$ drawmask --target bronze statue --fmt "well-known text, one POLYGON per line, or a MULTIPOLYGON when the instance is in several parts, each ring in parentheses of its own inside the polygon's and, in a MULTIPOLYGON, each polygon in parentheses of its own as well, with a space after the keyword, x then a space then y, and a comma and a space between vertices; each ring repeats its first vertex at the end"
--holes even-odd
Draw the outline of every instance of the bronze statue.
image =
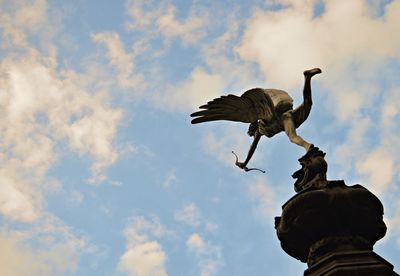
POLYGON ((296 129, 306 120, 311 110, 312 103, 311 90, 311 77, 322 72, 318 67, 310 70, 304 71, 305 81, 303 92, 304 102, 294 110, 293 107, 293 100, 286 91, 275 89, 268 89, 256 88, 248 90, 239 97, 231 94, 217 98, 198 108, 203 109, 190 115, 195 118, 190 123, 195 124, 209 121, 222 120, 234 121, 250 123, 248 134, 254 138, 248 153, 247 157, 244 162, 240 162, 236 158, 236 165, 246 171, 251 170, 246 167, 252 156, 262 135, 269 137, 269 138, 284 130, 291 142, 303 147, 307 151, 311 149, 313 145, 307 142, 296 133, 296 129))

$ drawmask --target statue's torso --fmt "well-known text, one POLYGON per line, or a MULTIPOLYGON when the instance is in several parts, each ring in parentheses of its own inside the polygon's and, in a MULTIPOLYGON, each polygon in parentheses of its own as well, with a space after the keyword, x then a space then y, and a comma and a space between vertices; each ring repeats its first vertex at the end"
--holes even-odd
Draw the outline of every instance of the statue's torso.
POLYGON ((276 116, 273 116, 270 121, 260 120, 259 123, 258 128, 261 134, 266 136, 271 137, 283 130, 283 127, 281 119, 282 114, 289 111, 293 109, 293 100, 288 93, 282 90, 274 89, 264 89, 264 93, 268 95, 271 99, 274 106, 274 112, 276 116))
POLYGON ((293 109, 293 100, 290 95, 286 92, 282 90, 274 89, 264 89, 264 93, 268 95, 271 99, 273 103, 275 110, 275 112, 279 113, 283 113, 289 110, 293 109))

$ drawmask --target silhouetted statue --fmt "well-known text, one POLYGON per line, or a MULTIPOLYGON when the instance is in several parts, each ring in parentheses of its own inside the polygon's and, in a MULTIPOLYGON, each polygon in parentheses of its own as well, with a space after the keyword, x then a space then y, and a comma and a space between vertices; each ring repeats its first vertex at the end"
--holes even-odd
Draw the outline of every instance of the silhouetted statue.
POLYGON ((318 67, 304 72, 305 80, 303 95, 304 100, 302 104, 293 110, 293 100, 286 91, 275 89, 266 89, 258 88, 250 89, 240 96, 230 95, 219 97, 198 108, 205 110, 192 113, 190 117, 197 117, 192 120, 192 124, 195 124, 209 121, 224 120, 250 123, 248 134, 254 138, 245 161, 241 162, 236 161, 237 166, 247 171, 251 170, 246 167, 254 152, 261 137, 264 135, 270 138, 281 131, 285 131, 291 142, 303 147, 307 151, 314 146, 307 142, 296 133, 296 129, 306 120, 310 112, 312 104, 311 87, 311 77, 322 72, 318 67))

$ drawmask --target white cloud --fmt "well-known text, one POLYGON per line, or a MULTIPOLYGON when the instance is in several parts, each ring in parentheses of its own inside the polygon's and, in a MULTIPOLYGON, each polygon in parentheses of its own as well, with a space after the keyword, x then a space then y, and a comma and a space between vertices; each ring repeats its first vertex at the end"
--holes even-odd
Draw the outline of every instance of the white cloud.
MULTIPOLYGON (((198 265, 200 269, 200 275, 204 276, 215 275, 223 263, 222 255, 220 246, 215 245, 209 241, 205 241, 201 233, 196 233, 191 234, 186 240, 186 245, 189 251, 195 254, 195 256, 198 261, 198 265)), ((216 224, 208 221, 204 221, 201 217, 200 211, 197 206, 193 203, 184 206, 182 210, 175 212, 175 221, 182 222, 188 225, 199 228, 200 225, 204 224, 205 232, 212 233, 216 231, 218 227, 216 224)))
POLYGON ((257 62, 271 84, 287 89, 291 89, 300 85, 302 81, 301 72, 306 69, 314 67, 321 67, 325 73, 320 79, 330 91, 329 96, 335 103, 336 115, 342 119, 349 119, 356 112, 372 104, 371 98, 377 94, 373 84, 382 69, 378 66, 393 57, 400 58, 400 40, 397 35, 400 19, 394 15, 400 11, 400 5, 398 1, 393 1, 385 6, 385 15, 381 18, 371 14, 367 1, 359 0, 349 2, 342 0, 338 1, 325 1, 325 11, 320 17, 313 17, 313 0, 299 5, 291 5, 279 11, 265 11, 257 10, 248 21, 242 41, 237 50, 243 59, 257 62))
POLYGON ((393 158, 390 153, 381 148, 369 153, 363 157, 357 162, 356 166, 358 173, 362 175, 367 177, 368 181, 369 187, 375 194, 379 196, 383 194, 392 182, 394 174, 394 162, 393 158))
POLYGON ((0 252, 1 263, 0 270, 1 275, 28 275, 32 274, 39 275, 51 275, 50 270, 45 264, 45 262, 38 257, 36 252, 32 252, 32 249, 27 249, 26 246, 21 246, 18 238, 13 235, 5 233, 0 233, 0 241, 2 245, 2 249, 0 252))
POLYGON ((154 98, 157 104, 166 108, 180 111, 193 110, 197 109, 197 107, 216 97, 218 97, 223 90, 225 85, 225 82, 221 75, 208 73, 202 67, 196 67, 187 79, 178 84, 167 89, 166 93, 156 95, 154 98))
POLYGON ((205 34, 204 27, 207 22, 207 14, 201 14, 194 9, 190 11, 186 19, 180 20, 177 19, 175 6, 169 3, 158 4, 151 6, 156 6, 156 8, 150 6, 150 3, 154 4, 154 1, 129 1, 127 6, 128 12, 132 20, 128 25, 129 30, 136 30, 145 31, 149 33, 158 33, 168 40, 175 38, 180 38, 185 44, 198 42, 205 34))
POLYGON ((213 233, 217 231, 218 229, 218 225, 216 223, 212 222, 207 222, 205 226, 205 231, 211 233, 213 233))
MULTIPOLYGON (((76 236, 70 228, 48 211, 44 197, 48 193, 61 189, 61 182, 49 175, 49 170, 56 164, 66 149, 92 159, 92 180, 96 183, 105 178, 105 169, 115 162, 118 156, 113 143, 122 114, 120 110, 112 108, 107 93, 92 76, 78 73, 66 66, 62 67, 57 64, 57 49, 53 41, 59 30, 59 11, 54 9, 49 13, 47 1, 43 0, 21 1, 0 1, 0 19, 2 58, 0 65, 0 183, 0 211, 4 224, 0 231, 0 241, 3 246, 0 251, 0 275, 57 275, 72 274, 76 271, 81 254, 90 250, 85 239, 76 236)), ((83 200, 83 195, 76 191, 71 194, 71 203, 78 204, 83 200)))
POLYGON ((198 233, 194 233, 187 239, 186 243, 189 249, 192 250, 200 252, 204 250, 205 248, 205 244, 203 240, 199 234, 198 233))
POLYGON ((354 159, 356 173, 361 176, 364 184, 375 193, 382 198, 390 192, 394 192, 398 189, 395 184, 399 179, 400 173, 400 161, 399 157, 400 151, 395 146, 398 142, 400 138, 400 134, 398 131, 398 126, 399 122, 394 120, 392 115, 388 116, 387 111, 388 105, 383 105, 381 108, 381 120, 379 120, 379 124, 375 126, 378 132, 378 141, 370 148, 364 146, 364 151, 360 152, 358 157, 354 159))
POLYGON ((386 6, 384 18, 378 18, 371 14, 367 1, 357 0, 350 3, 346 1, 324 1, 326 11, 319 17, 314 17, 313 12, 314 1, 309 1, 300 5, 293 5, 278 11, 256 11, 248 22, 242 43, 238 50, 242 57, 258 61, 271 80, 280 80, 282 84, 295 79, 299 72, 311 66, 319 65, 325 67, 345 65, 356 60, 363 60, 371 64, 376 60, 400 55, 399 49, 400 39, 393 36, 399 23, 399 18, 394 15, 400 10, 400 5, 396 0, 386 6), (375 39, 371 42, 370 35, 374 35, 375 39), (340 17, 340 22, 336 19, 340 17))
POLYGON ((151 236, 159 238, 167 232, 167 231, 159 222, 157 218, 153 218, 152 220, 148 220, 142 217, 137 217, 132 220, 132 224, 125 229, 125 237, 127 241, 127 246, 124 254, 120 257, 118 265, 118 270, 128 273, 129 275, 142 276, 148 276, 152 275, 157 276, 162 276, 167 275, 165 267, 165 264, 167 257, 159 242, 155 240, 151 240, 151 236))
MULTIPOLYGON (((200 275, 205 276, 213 275, 217 275, 217 270, 221 267, 223 263, 221 250, 220 246, 215 245, 209 241, 205 241, 201 233, 196 233, 191 234, 186 240, 186 245, 189 251, 193 253, 198 261, 198 265, 200 270, 200 275)), ((200 211, 194 203, 186 205, 182 210, 175 212, 175 221, 182 222, 188 225, 199 228, 200 225, 204 224, 204 229, 207 234, 212 233, 216 231, 218 227, 216 224, 208 221, 204 221, 201 217, 200 211)))
POLYGON ((73 72, 64 72, 60 74, 36 55, 30 55, 20 59, 5 59, 0 64, 0 102, 1 110, 0 129, 2 133, 0 162, 3 168, 1 173, 4 184, 0 190, 0 197, 4 198, 0 207, 0 212, 14 219, 26 221, 31 221, 37 218, 41 208, 41 191, 48 188, 47 170, 55 164, 58 156, 55 146, 66 141, 69 145, 70 149, 82 155, 86 154, 93 157, 92 174, 92 181, 96 183, 105 178, 104 171, 107 167, 116 161, 118 154, 113 147, 113 140, 116 135, 118 123, 122 116, 121 112, 109 106, 107 97, 103 94, 90 92, 78 84, 73 72))
POLYGON ((33 188, 28 186, 29 184, 19 178, 15 173, 16 172, 6 171, 3 169, 0 173, 1 184, 0 193, 0 212, 7 217, 20 221, 29 222, 36 220, 39 216, 41 209, 40 198, 34 198, 40 195, 35 194, 33 188))
POLYGON ((37 32, 39 31, 44 32, 40 35, 45 36, 49 29, 53 27, 48 25, 47 10, 48 9, 46 0, 36 0, 32 1, 24 1, 0 2, 0 8, 4 11, 9 11, 0 14, 0 25, 2 29, 2 34, 4 38, 1 42, 1 45, 8 48, 19 47, 24 48, 28 47, 27 35, 31 32, 37 32))
POLYGON ((231 56, 232 50, 232 44, 238 40, 239 34, 239 25, 234 14, 229 14, 226 23, 226 31, 212 40, 202 44, 199 50, 204 65, 198 65, 194 67, 186 79, 172 85, 154 97, 155 102, 161 107, 181 111, 194 111, 200 106, 213 99, 227 93, 227 89, 234 87, 235 91, 228 92, 239 95, 245 92, 245 89, 253 86, 260 81, 250 63, 244 62, 235 55, 231 56))
POLYGON ((159 243, 154 241, 149 242, 145 242, 128 249, 120 259, 119 267, 122 271, 126 271, 129 275, 142 276, 148 276, 152 275, 157 276, 167 275, 165 268, 165 264, 166 256, 159 243))
POLYGON ((3 59, 0 63, 0 130, 2 134, 0 141, 1 186, 0 191, 0 212, 8 218, 25 222, 33 222, 41 217, 43 210, 43 193, 61 188, 61 184, 47 175, 48 171, 59 159, 60 152, 56 148, 62 148, 65 143, 69 144, 69 149, 83 155, 89 155, 93 158, 92 173, 92 182, 98 182, 105 179, 105 169, 116 161, 118 154, 114 148, 113 142, 122 113, 118 110, 111 107, 105 91, 93 91, 93 79, 82 74, 78 74, 72 70, 57 70, 56 49, 51 41, 58 28, 57 20, 49 19, 47 2, 42 0, 28 1, 1 2, 0 7, 5 12, 0 15, 0 25, 2 32, 3 59), (31 38, 35 36, 35 43, 31 43, 31 38))
POLYGON ((353 168, 352 164, 354 164, 357 158, 364 153, 365 149, 365 141, 366 133, 372 126, 372 121, 368 118, 361 118, 361 117, 354 121, 356 121, 349 131, 348 131, 346 139, 345 137, 345 142, 337 147, 334 153, 336 159, 340 160, 341 164, 343 164, 343 170, 347 173, 353 168))
POLYGON ((392 89, 391 89, 389 93, 386 94, 383 104, 381 112, 381 121, 380 123, 384 129, 391 131, 395 130, 398 125, 398 123, 396 123, 396 119, 398 119, 399 112, 400 108, 400 87, 396 87, 392 89))
POLYGON ((163 187, 165 188, 169 188, 171 185, 172 184, 176 182, 177 180, 176 174, 174 169, 171 169, 168 173, 163 183, 162 184, 163 187))
POLYGON ((58 219, 50 215, 46 215, 43 219, 34 224, 29 230, 19 231, 11 231, 4 228, 0 230, 0 241, 2 245, 0 252, 0 274, 13 276, 38 275, 59 275, 67 273, 72 273, 76 271, 79 256, 87 247, 85 240, 76 237, 67 226, 66 226, 58 219))
POLYGON ((220 247, 214 245, 209 242, 205 242, 199 233, 193 233, 187 238, 186 244, 189 250, 195 253, 199 261, 200 273, 201 276, 217 275, 218 270, 223 264, 222 256, 220 247))
POLYGON ((121 87, 126 88, 132 88, 136 90, 143 89, 145 84, 143 75, 135 71, 134 58, 142 51, 133 51, 128 53, 124 48, 123 44, 118 33, 112 32, 105 32, 99 33, 92 34, 92 38, 95 42, 105 44, 107 51, 107 55, 110 65, 117 69, 117 75, 118 83, 121 87))
POLYGON ((183 209, 175 212, 174 217, 176 221, 182 222, 192 226, 195 227, 199 226, 200 224, 201 215, 199 210, 195 204, 191 203, 184 206, 183 209))
POLYGON ((181 21, 181 22, 176 19, 176 9, 172 6, 167 6, 166 13, 160 16, 157 20, 157 26, 160 32, 164 34, 166 38, 171 39, 169 38, 180 37, 185 43, 194 43, 196 42, 205 35, 203 28, 205 24, 207 19, 207 15, 198 15, 193 12, 190 13, 185 21, 181 21))

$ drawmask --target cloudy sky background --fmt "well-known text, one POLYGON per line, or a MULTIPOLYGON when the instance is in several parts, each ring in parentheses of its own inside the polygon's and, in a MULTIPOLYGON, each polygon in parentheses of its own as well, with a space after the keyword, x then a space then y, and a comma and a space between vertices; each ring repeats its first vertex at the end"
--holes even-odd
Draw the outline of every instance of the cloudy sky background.
POLYGON ((327 152, 328 179, 344 179, 348 185, 360 183, 379 196, 385 206, 385 220, 390 231, 375 247, 376 252, 400 269, 400 193, 398 185, 400 176, 400 76, 400 0, 357 0, 195 1, 120 1, 90 0, 82 1, 0 0, 0 245, 0 275, 300 275, 306 266, 281 251, 273 226, 274 217, 280 214, 280 206, 294 194, 291 174, 300 167, 297 162, 304 149, 290 143, 283 133, 271 139, 263 138, 250 165, 267 170, 266 174, 240 171, 234 164, 233 149, 244 159, 251 141, 245 125, 228 122, 220 122, 191 126, 189 115, 200 105, 215 97, 229 93, 239 94, 252 87, 278 88, 289 91, 298 105, 302 100, 303 70, 318 67, 324 72, 312 79, 314 105, 308 120, 299 130, 299 134, 327 152))

